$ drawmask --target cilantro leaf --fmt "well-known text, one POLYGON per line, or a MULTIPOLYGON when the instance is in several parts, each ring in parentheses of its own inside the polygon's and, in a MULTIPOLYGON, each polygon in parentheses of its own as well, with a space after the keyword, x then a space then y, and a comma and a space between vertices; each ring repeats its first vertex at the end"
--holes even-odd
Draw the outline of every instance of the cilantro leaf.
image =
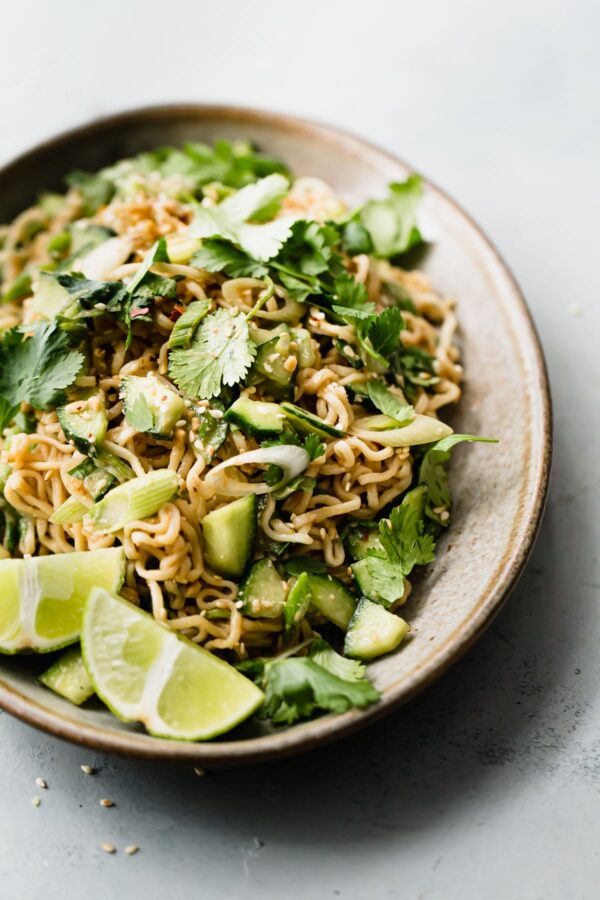
POLYGON ((285 429, 277 438, 266 440, 261 442, 261 447, 270 447, 290 444, 301 447, 306 450, 311 461, 320 458, 325 452, 325 445, 319 437, 319 436, 313 433, 307 435, 303 441, 294 430, 285 429))
POLYGON ((370 236, 376 256, 386 258, 393 257, 408 250, 424 240, 416 224, 416 212, 422 193, 422 183, 419 176, 411 175, 405 182, 389 184, 389 197, 384 200, 374 200, 367 203, 360 211, 360 220, 370 236))
POLYGON ((0 395, 0 435, 15 417, 19 411, 20 407, 20 404, 13 404, 4 397, 0 395))
POLYGON ((0 344, 0 394, 9 404, 16 405, 25 400, 37 409, 49 409, 59 404, 63 399, 65 390, 74 382, 85 361, 82 353, 69 349, 69 336, 58 328, 58 322, 53 321, 28 325, 25 333, 18 328, 7 332, 0 344))
POLYGON ((126 289, 128 294, 133 294, 149 272, 152 265, 158 262, 168 263, 170 261, 167 249, 166 241, 162 236, 150 249, 145 255, 143 260, 140 266, 128 284, 126 289))
POLYGON ((309 657, 326 670, 344 680, 358 682, 363 680, 366 676, 366 667, 360 661, 344 657, 339 654, 323 639, 315 639, 310 647, 309 653, 309 657))
POLYGON ((379 699, 379 693, 368 680, 352 681, 343 679, 329 671, 310 658, 288 658, 266 664, 264 674, 265 701, 263 711, 276 724, 291 724, 301 718, 308 718, 316 711, 343 712, 354 707, 363 708, 379 699))
POLYGON ((400 334, 404 327, 404 321, 400 310, 394 307, 388 307, 376 317, 369 328, 367 335, 369 341, 375 352, 380 356, 387 360, 398 348, 400 341, 400 334))
POLYGON ((366 559, 373 592, 370 598, 385 605, 396 602, 402 595, 404 588, 404 578, 409 575, 415 565, 424 565, 432 561, 435 555, 435 543, 432 536, 425 533, 423 520, 426 491, 422 486, 409 492, 401 504, 392 510, 389 522, 381 520, 379 524, 379 537, 385 556, 378 550, 368 550, 366 559))
POLYGON ((264 472, 263 477, 265 483, 270 486, 273 486, 277 484, 282 480, 284 473, 282 468, 275 464, 270 464, 264 472))
POLYGON ((497 439, 490 439, 472 435, 462 434, 452 434, 431 445, 422 458, 419 473, 419 483, 427 488, 427 501, 425 509, 427 516, 441 526, 447 526, 451 520, 449 515, 452 502, 448 476, 445 464, 450 458, 452 449, 461 442, 473 442, 496 443, 497 439), (443 516, 444 511, 449 514, 443 516))
POLYGON ((289 218, 275 219, 264 224, 253 224, 250 220, 261 215, 267 206, 271 209, 287 192, 289 183, 283 175, 273 174, 252 184, 246 186, 214 207, 197 206, 193 220, 188 229, 189 236, 203 239, 210 238, 221 238, 236 244, 247 254, 260 261, 268 260, 277 255, 284 243, 291 233, 291 223, 289 218))
POLYGON ((262 278, 269 273, 267 266, 253 259, 229 242, 218 238, 207 238, 203 240, 202 245, 192 258, 190 264, 210 272, 223 272, 232 278, 245 277, 262 278))
POLYGON ((402 376, 406 395, 411 399, 416 395, 416 387, 430 388, 441 380, 435 373, 434 363, 435 359, 432 355, 417 347, 400 347, 394 362, 394 367, 402 376))
POLYGON ((404 426, 414 419, 415 413, 414 409, 411 405, 405 404, 395 395, 379 380, 372 380, 367 383, 368 396, 372 403, 383 413, 387 416, 395 420, 400 426, 404 426))
POLYGON ((337 278, 335 282, 335 298, 338 302, 332 306, 332 310, 346 319, 371 319, 375 313, 375 303, 369 302, 366 287, 351 276, 345 275, 337 278))
POLYGON ((169 372, 172 379, 182 391, 194 397, 208 399, 219 394, 223 385, 232 386, 244 378, 256 354, 256 348, 249 335, 248 324, 245 315, 221 308, 201 321, 188 349, 175 349, 170 352, 169 361, 169 372))
POLYGON ((280 280, 290 295, 299 302, 305 302, 310 295, 333 295, 335 291, 334 278, 345 273, 342 259, 335 249, 339 241, 339 233, 333 225, 321 225, 315 222, 299 220, 292 225, 290 235, 275 259, 271 260, 270 265, 278 271, 280 280))
POLYGON ((358 218, 353 217, 344 226, 342 230, 342 249, 350 256, 355 256, 361 254, 370 254, 373 250, 373 246, 370 235, 364 225, 360 222, 358 218))

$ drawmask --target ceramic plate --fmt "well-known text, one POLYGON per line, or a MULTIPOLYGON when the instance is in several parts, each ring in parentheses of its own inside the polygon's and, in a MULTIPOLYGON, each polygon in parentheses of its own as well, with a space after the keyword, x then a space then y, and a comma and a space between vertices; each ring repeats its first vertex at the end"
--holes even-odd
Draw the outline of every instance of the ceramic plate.
MULTIPOLYGON (((36 659, 0 657, 0 705, 9 712, 53 734, 94 748, 144 757, 189 761, 215 767, 287 755, 314 747, 363 726, 401 704, 442 674, 474 641, 490 623, 515 584, 531 550, 543 511, 551 457, 551 408, 543 355, 527 307, 516 283, 497 252, 468 215, 437 187, 426 181, 423 214, 437 238, 421 265, 440 292, 457 297, 465 378, 463 400, 451 419, 455 430, 500 438, 500 446, 475 445, 458 448, 453 456, 452 481, 455 503, 453 528, 441 538, 437 560, 416 585, 405 614, 412 626, 412 638, 396 652, 370 665, 370 674, 383 696, 380 702, 366 710, 328 716, 283 730, 271 730, 249 723, 221 740, 203 745, 154 739, 136 727, 122 724, 103 708, 76 708, 36 683, 36 659)), ((351 135, 325 126, 285 116, 228 107, 184 105, 144 109, 103 119, 50 140, 0 170, 0 221, 8 221, 44 189, 59 188, 62 176, 73 168, 93 170, 128 155, 163 144, 179 144, 191 140, 249 138, 261 148, 283 158, 296 172, 324 177, 350 205, 384 193, 388 181, 404 179, 411 168, 393 156, 351 135)))

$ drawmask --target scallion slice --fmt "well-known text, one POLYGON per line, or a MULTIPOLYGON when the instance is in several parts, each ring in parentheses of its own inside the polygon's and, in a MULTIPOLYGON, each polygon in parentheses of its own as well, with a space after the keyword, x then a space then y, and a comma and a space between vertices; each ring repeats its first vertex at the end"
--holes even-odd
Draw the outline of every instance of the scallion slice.
POLYGON ((153 515, 174 496, 178 488, 178 477, 174 471, 167 469, 160 469, 135 478, 109 491, 104 498, 93 506, 89 513, 89 519, 94 531, 108 533, 121 530, 130 522, 153 515))

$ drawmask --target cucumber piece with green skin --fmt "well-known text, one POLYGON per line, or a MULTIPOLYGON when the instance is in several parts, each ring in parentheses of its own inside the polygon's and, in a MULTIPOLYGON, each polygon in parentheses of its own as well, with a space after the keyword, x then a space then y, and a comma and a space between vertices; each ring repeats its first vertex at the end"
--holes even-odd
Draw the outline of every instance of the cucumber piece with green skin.
POLYGON ((380 540, 377 527, 370 529, 360 526, 351 529, 346 538, 346 546, 349 553, 354 560, 363 560, 367 555, 369 550, 384 553, 384 550, 380 540))
POLYGON ((292 340, 296 342, 297 346, 296 354, 298 359, 298 368, 308 368, 313 367, 316 363, 318 358, 315 348, 315 343, 308 330, 300 327, 291 329, 292 340))
POLYGON ((344 654, 349 657, 367 660, 380 656, 393 650, 400 644, 410 630, 407 622, 387 610, 382 606, 363 597, 359 602, 355 612, 349 624, 344 643, 344 654))
POLYGON ((298 577, 290 580, 290 588, 283 612, 285 625, 284 630, 285 637, 289 638, 295 629, 300 623, 307 613, 311 600, 311 593, 308 572, 302 572, 298 577))
POLYGON ((66 439, 72 442, 79 451, 85 454, 94 454, 105 438, 108 424, 107 414, 103 403, 96 394, 86 399, 75 401, 57 410, 57 417, 66 439))
POLYGON ((282 410, 295 428, 305 433, 314 433, 321 437, 329 438, 332 437, 343 438, 346 433, 324 422, 316 416, 309 412, 289 402, 285 402, 280 405, 282 410))
POLYGON ((286 399, 293 396, 294 374, 295 370, 286 368, 287 360, 291 358, 298 359, 290 350, 291 337, 288 331, 279 333, 269 340, 259 345, 249 381, 251 384, 263 383, 269 393, 279 399, 286 399))
POLYGON ((126 421, 134 427, 140 428, 137 413, 141 413, 141 418, 146 418, 145 427, 139 429, 155 436, 169 438, 172 434, 177 422, 183 415, 185 411, 184 400, 170 385, 151 374, 145 376, 127 376, 122 379, 120 393, 120 397, 124 400, 125 416, 126 421))
POLYGON ((283 431, 286 416, 281 411, 278 404, 260 401, 255 401, 245 396, 240 396, 225 414, 225 419, 235 424, 245 433, 260 439, 264 438, 275 437, 283 431))
POLYGON ((282 614, 286 601, 287 587, 270 559, 264 558, 253 564, 248 575, 240 588, 239 600, 243 601, 242 613, 250 617, 271 618, 277 618, 282 614))
POLYGON ((80 705, 94 694, 94 688, 85 667, 79 647, 77 646, 68 650, 46 670, 39 677, 40 682, 53 691, 76 705, 80 705))
POLYGON ((311 595, 311 606, 332 622, 345 631, 355 611, 357 598, 340 580, 332 576, 326 575, 310 574, 308 578, 308 585, 311 595))
POLYGON ((95 502, 103 498, 109 490, 117 484, 117 478, 107 470, 98 466, 95 460, 88 457, 74 468, 70 470, 68 474, 81 480, 85 489, 90 495, 95 502))
POLYGON ((207 514, 201 522, 205 546, 206 561, 213 570, 219 574, 239 579, 247 568, 252 552, 256 531, 256 498, 254 494, 250 494, 215 510, 207 514))

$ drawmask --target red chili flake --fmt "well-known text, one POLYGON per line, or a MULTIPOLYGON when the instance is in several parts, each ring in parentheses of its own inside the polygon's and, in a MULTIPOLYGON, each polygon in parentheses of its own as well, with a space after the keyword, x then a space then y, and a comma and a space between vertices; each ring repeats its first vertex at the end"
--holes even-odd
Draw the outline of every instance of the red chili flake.
POLYGON ((175 322, 180 318, 184 311, 185 307, 181 305, 175 305, 171 311, 169 317, 170 321, 175 322))

